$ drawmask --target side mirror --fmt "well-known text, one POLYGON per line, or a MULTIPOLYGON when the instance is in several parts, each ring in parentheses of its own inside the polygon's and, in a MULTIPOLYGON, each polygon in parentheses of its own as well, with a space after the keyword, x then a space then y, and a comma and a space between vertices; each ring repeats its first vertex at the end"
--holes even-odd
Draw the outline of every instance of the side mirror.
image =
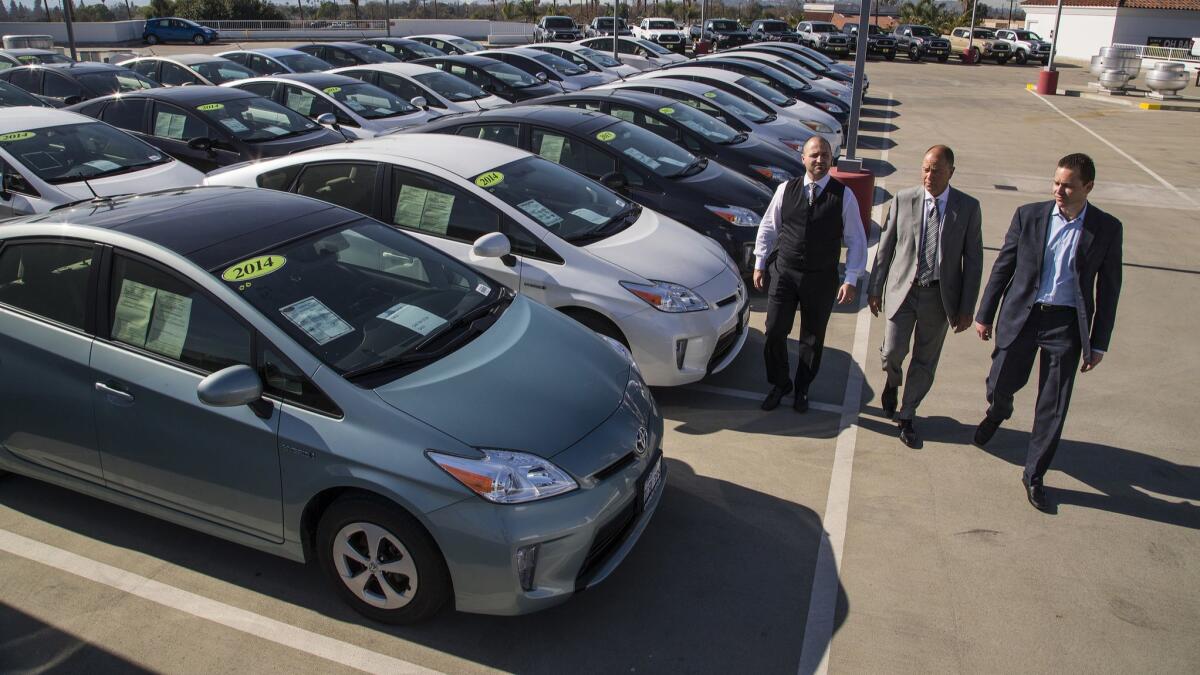
POLYGON ((64 105, 69 106, 74 105, 83 101, 83 97, 79 95, 69 95, 64 100, 64 105))
POLYGON ((606 187, 616 192, 623 192, 628 186, 628 182, 624 175, 618 172, 611 172, 600 177, 599 182, 606 187))
POLYGON ((409 100, 412 105, 417 108, 424 110, 428 108, 428 103, 426 98, 422 96, 416 96, 409 100))
POLYGON ((234 365, 211 374, 203 379, 197 387, 197 396, 202 403, 216 407, 232 407, 247 405, 256 408, 254 413, 262 415, 256 406, 262 401, 263 385, 257 373, 247 365, 234 365))
POLYGON ((210 139, 202 137, 197 137, 188 141, 187 145, 189 149, 201 152, 212 153, 212 142, 210 139))
POLYGON ((549 78, 547 74, 543 71, 539 71, 535 76, 538 81, 542 83, 546 83, 549 78))
POLYGON ((490 82, 486 82, 479 86, 481 89, 490 94, 496 94, 496 88, 494 84, 490 82))
POLYGON ((329 127, 335 130, 339 129, 339 125, 335 114, 327 112, 319 115, 314 120, 319 124, 329 127))
POLYGON ((481 236, 474 241, 471 252, 472 256, 482 258, 502 258, 511 254, 511 245, 509 240, 506 235, 498 232, 492 232, 481 236))

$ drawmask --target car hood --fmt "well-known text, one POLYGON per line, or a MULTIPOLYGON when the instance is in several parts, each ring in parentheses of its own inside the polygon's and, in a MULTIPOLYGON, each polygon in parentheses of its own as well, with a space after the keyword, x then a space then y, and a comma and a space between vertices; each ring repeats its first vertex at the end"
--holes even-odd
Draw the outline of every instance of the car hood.
POLYGON ((192 186, 201 184, 204 179, 204 174, 180 161, 173 161, 168 163, 138 171, 90 180, 86 183, 80 182, 58 184, 52 186, 68 197, 68 201, 90 199, 94 196, 92 190, 99 196, 115 196, 125 194, 136 194, 157 190, 192 186))
POLYGON ((363 120, 362 128, 377 133, 382 133, 394 129, 407 128, 423 124, 438 118, 442 114, 432 111, 426 111, 419 111, 393 117, 363 120))
POLYGON ((577 442, 610 416, 622 400, 630 375, 629 362, 584 326, 556 311, 518 294, 496 323, 476 339, 435 363, 374 390, 388 404, 473 447, 519 450, 550 458, 577 442))
POLYGON ((760 216, 764 213, 773 195, 772 191, 756 181, 710 160, 706 168, 696 175, 683 178, 674 179, 682 186, 686 185, 698 198, 702 198, 706 204, 720 206, 740 206, 750 209, 760 216))
POLYGON ((607 238, 583 247, 588 252, 648 280, 666 281, 694 288, 712 279, 728 266, 723 253, 715 243, 708 245, 708 239, 674 220, 644 207, 640 216, 632 226, 607 238))
POLYGON ((577 75, 566 76, 565 80, 582 88, 587 88, 610 83, 619 79, 615 74, 605 73, 588 72, 583 74, 577 75))
POLYGON ((297 136, 255 143, 246 143, 255 159, 279 157, 312 148, 335 144, 344 142, 344 136, 328 129, 320 128, 297 136))

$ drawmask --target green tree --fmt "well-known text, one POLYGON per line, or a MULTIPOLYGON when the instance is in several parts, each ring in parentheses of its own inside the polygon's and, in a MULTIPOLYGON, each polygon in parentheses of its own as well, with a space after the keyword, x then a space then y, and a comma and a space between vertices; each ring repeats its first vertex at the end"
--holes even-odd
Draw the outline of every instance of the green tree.
POLYGON ((103 4, 94 4, 92 5, 75 7, 73 14, 74 20, 82 22, 107 22, 116 20, 115 16, 111 10, 103 4))
POLYGON ((900 6, 900 22, 928 26, 943 34, 947 34, 960 23, 960 15, 955 12, 943 9, 933 0, 919 0, 915 2, 906 2, 900 6))
POLYGON ((518 14, 525 22, 530 23, 536 21, 540 13, 540 9, 538 0, 520 0, 518 7, 518 14))

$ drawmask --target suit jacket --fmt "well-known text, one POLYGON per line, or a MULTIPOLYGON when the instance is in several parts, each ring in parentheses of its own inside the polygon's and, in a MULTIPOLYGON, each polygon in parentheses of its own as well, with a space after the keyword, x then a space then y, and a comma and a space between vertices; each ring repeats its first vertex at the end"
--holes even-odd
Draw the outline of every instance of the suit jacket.
MULTIPOLYGON (((1011 344, 1029 317, 1038 294, 1050 220, 1055 203, 1048 201, 1021 206, 1016 210, 1002 248, 993 266, 976 318, 979 323, 991 325, 999 307, 999 318, 994 331, 998 347, 1006 347, 1011 344)), ((1092 348, 1106 352, 1110 343, 1122 281, 1122 223, 1089 202, 1074 256, 1074 269, 1077 282, 1075 307, 1084 309, 1078 316, 1083 354, 1089 356, 1092 348)))
MULTIPOLYGON (((981 283, 983 260, 980 205, 977 200, 950 186, 943 223, 940 244, 939 288, 947 319, 952 320, 961 315, 973 315, 981 283)), ((868 287, 869 295, 884 297, 884 314, 889 319, 895 316, 916 281, 923 216, 924 186, 899 191, 887 218, 868 287)))

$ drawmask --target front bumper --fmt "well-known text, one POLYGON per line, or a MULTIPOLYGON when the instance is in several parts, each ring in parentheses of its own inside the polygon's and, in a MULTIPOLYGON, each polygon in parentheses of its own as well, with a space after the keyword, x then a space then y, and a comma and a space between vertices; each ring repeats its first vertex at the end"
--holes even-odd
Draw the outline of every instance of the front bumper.
POLYGON ((847 54, 850 52, 850 48, 849 44, 831 44, 823 43, 819 45, 819 49, 823 52, 837 54, 847 54))

